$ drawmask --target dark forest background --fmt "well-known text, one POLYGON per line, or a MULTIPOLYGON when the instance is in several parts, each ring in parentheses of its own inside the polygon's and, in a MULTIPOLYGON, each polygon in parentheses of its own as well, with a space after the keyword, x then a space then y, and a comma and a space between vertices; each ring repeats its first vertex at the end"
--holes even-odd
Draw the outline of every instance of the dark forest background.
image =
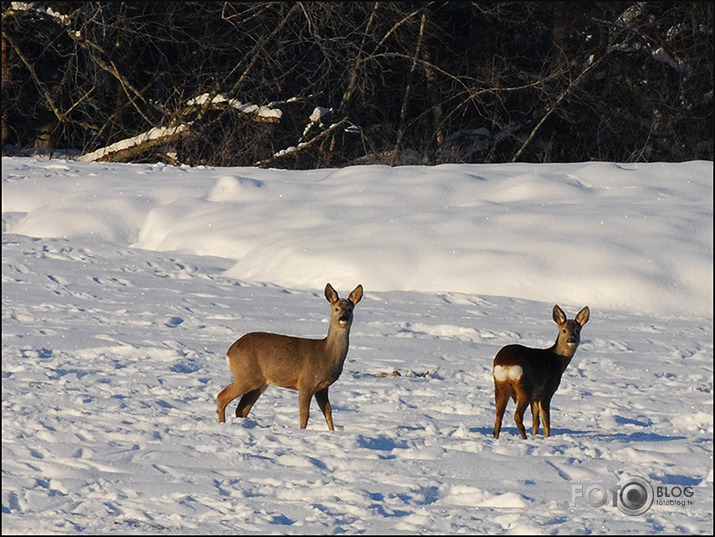
POLYGON ((713 2, 47 2, 25 3, 2 2, 2 154, 73 149, 90 160, 143 161, 229 166, 252 165, 299 169, 367 163, 400 164, 608 161, 619 162, 713 160, 713 2), (92 151, 144 134, 121 147, 100 154, 92 151))

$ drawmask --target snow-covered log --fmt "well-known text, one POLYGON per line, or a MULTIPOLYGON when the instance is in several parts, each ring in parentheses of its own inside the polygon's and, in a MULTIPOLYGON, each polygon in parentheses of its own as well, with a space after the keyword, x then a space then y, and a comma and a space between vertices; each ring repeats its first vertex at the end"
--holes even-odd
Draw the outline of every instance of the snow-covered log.
POLYGON ((92 152, 81 156, 76 160, 87 162, 125 162, 130 160, 134 157, 152 148, 174 142, 179 139, 191 133, 189 124, 181 124, 173 127, 156 127, 149 130, 136 136, 119 141, 92 152))

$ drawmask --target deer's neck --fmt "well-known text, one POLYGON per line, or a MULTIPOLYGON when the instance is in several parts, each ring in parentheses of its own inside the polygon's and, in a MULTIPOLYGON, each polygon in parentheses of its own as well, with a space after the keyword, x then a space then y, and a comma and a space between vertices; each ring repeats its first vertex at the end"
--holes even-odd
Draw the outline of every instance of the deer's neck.
POLYGON ((553 346, 549 349, 553 355, 557 357, 561 363, 562 367, 562 372, 566 369, 574 355, 577 349, 577 346, 570 346, 566 343, 560 344, 558 337, 553 346))
POLYGON ((331 378, 336 379, 341 375, 346 357, 348 352, 349 340, 349 328, 335 327, 331 326, 328 335, 323 341, 325 349, 325 358, 330 370, 329 374, 331 378))
POLYGON ((331 325, 327 336, 324 341, 326 353, 331 357, 332 361, 336 361, 343 362, 347 354, 349 343, 349 328, 344 328, 339 326, 335 327, 331 325))

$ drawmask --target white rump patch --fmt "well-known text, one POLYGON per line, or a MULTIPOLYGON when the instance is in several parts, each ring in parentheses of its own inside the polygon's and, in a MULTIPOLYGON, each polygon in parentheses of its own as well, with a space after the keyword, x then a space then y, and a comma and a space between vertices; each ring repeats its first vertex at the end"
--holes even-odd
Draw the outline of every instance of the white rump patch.
POLYGON ((227 353, 226 356, 226 362, 229 369, 230 370, 231 368, 229 355, 227 353))
POLYGON ((494 366, 493 375, 496 381, 502 382, 506 380, 508 376, 508 368, 505 367, 500 365, 494 366))
POLYGON ((523 373, 522 367, 517 365, 509 366, 504 366, 498 365, 494 367, 493 375, 495 379, 500 382, 506 381, 507 379, 514 380, 518 380, 522 377, 523 373))

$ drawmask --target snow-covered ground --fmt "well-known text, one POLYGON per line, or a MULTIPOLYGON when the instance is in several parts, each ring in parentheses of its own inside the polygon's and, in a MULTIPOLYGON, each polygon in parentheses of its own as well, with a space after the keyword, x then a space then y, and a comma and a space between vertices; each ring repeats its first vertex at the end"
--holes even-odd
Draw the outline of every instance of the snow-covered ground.
POLYGON ((434 167, 362 167, 307 171, 102 164, 28 158, 2 158, 2 533, 711 533, 713 519, 713 162, 662 164, 447 165, 434 167), (270 386, 245 421, 233 417, 235 402, 228 408, 226 424, 217 423, 215 397, 232 380, 223 355, 233 341, 246 332, 262 330, 319 338, 326 334, 330 308, 322 294, 327 281, 344 297, 360 282, 366 295, 356 307, 349 353, 342 376, 330 390, 336 431, 330 432, 314 402, 308 430, 299 430, 297 393, 270 386), (491 364, 497 350, 508 342, 548 348, 557 334, 550 310, 557 302, 571 318, 586 304, 592 311, 579 348, 552 403, 552 437, 518 437, 510 403, 499 440, 493 438, 494 409, 491 364), (642 515, 600 500, 600 494, 636 477, 647 481, 654 504, 642 515))

